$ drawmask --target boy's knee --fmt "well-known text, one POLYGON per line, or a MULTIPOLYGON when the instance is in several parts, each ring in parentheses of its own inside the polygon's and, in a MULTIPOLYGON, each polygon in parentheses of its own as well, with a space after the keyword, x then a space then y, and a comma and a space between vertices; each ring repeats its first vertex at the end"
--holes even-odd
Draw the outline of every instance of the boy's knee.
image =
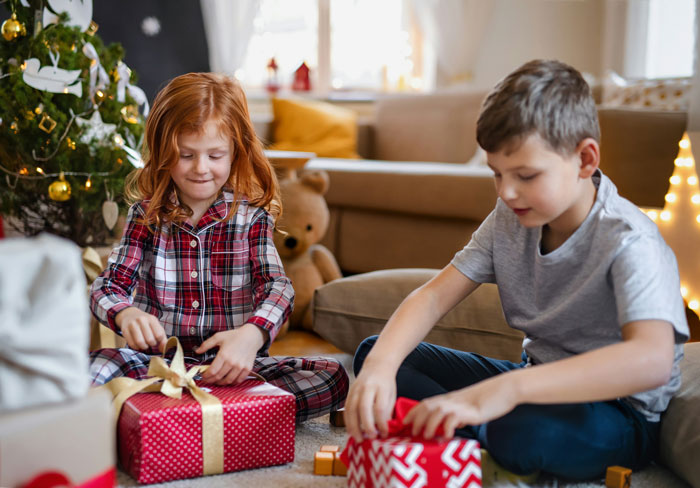
POLYGON ((487 424, 485 433, 487 448, 492 457, 505 468, 517 474, 525 475, 542 469, 545 462, 543 452, 538 448, 545 445, 549 449, 556 449, 552 437, 557 435, 545 423, 538 421, 538 416, 531 416, 516 410, 524 410, 518 406, 515 411, 500 418, 492 421, 487 424), (530 446, 525 450, 522 446, 530 446))
POLYGON ((354 356, 353 363, 353 371, 355 375, 358 375, 360 370, 361 369, 365 359, 376 342, 378 336, 374 335, 364 339, 357 349, 354 356))

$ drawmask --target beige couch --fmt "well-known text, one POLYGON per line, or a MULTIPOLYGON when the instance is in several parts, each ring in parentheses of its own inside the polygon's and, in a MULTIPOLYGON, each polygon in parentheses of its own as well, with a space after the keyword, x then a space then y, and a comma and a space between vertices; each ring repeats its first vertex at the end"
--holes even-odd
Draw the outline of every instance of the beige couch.
MULTIPOLYGON (((366 159, 352 160, 318 158, 309 162, 306 168, 326 170, 330 177, 330 188, 326 198, 331 211, 331 225, 323 243, 333 252, 345 274, 381 269, 409 267, 441 268, 469 238, 473 231, 494 206, 496 198, 490 170, 482 165, 465 165, 476 153, 475 126, 484 92, 457 92, 444 94, 385 97, 377 101, 374 119, 359 125, 358 152, 366 159)), ((686 125, 686 113, 680 112, 628 109, 600 108, 599 115, 602 133, 601 148, 601 168, 616 184, 621 194, 641 206, 662 206, 681 137, 686 125)), ((272 131, 269 123, 257 123, 257 130, 264 140, 268 140, 272 131)))

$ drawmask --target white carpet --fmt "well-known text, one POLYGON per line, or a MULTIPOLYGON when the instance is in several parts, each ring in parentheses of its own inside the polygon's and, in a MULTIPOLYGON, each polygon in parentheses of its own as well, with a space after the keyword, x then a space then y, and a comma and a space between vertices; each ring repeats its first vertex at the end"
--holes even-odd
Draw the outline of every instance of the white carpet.
MULTIPOLYGON (((295 451, 295 462, 285 465, 244 471, 200 478, 182 480, 148 486, 154 488, 231 488, 246 487, 263 488, 267 487, 284 488, 311 488, 342 487, 346 486, 346 478, 333 476, 317 476, 313 474, 313 462, 314 454, 321 445, 335 445, 344 446, 346 441, 346 433, 344 428, 333 427, 329 422, 329 416, 327 415, 296 426, 295 451)), ((663 467, 652 466, 632 475, 632 488, 688 488, 689 486, 663 467)), ((543 478, 531 487, 536 488, 596 488, 605 486, 603 479, 594 483, 568 483, 553 479, 543 478)), ((117 484, 118 488, 139 486, 137 482, 123 471, 119 470, 117 484)), ((350 373, 351 357, 346 354, 330 354, 343 362, 350 373)))

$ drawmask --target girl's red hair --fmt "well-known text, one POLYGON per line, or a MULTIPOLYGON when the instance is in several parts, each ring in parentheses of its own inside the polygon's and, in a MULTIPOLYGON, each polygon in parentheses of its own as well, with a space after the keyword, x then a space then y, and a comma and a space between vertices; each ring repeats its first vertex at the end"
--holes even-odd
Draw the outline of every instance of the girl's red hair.
POLYGON ((230 175, 226 185, 234 190, 234 201, 227 218, 232 218, 241 198, 246 196, 251 205, 266 208, 276 220, 281 212, 279 186, 274 170, 265 156, 250 120, 245 94, 237 82, 226 76, 210 73, 190 73, 173 78, 157 95, 147 120, 145 129, 146 147, 144 157, 145 166, 129 177, 126 187, 126 196, 132 201, 149 199, 145 217, 145 224, 158 226, 166 222, 182 222, 192 214, 191 210, 172 201, 170 197, 175 188, 170 172, 179 159, 178 136, 182 133, 201 133, 206 122, 211 119, 219 123, 221 133, 230 136, 234 155, 230 175))

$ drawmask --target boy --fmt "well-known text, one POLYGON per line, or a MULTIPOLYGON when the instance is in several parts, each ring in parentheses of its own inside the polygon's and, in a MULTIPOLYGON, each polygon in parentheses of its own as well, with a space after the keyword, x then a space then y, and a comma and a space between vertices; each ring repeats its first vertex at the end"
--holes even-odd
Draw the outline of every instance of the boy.
POLYGON ((379 337, 366 339, 355 354, 356 382, 352 385, 346 405, 347 430, 354 438, 385 436, 396 394, 420 400, 405 421, 413 424, 413 434, 433 438, 439 426, 447 439, 455 433, 477 439, 496 461, 518 475, 540 471, 572 479, 600 478, 610 464, 639 469, 655 458, 659 433, 659 417, 680 384, 679 363, 688 333, 675 258, 652 222, 630 202, 619 196, 613 183, 599 171, 599 130, 596 108, 589 88, 578 71, 560 62, 535 60, 525 64, 496 85, 483 104, 477 127, 477 140, 488 156, 488 163, 494 172, 498 203, 467 244, 437 276, 407 297, 390 319, 379 337), (485 281, 497 283, 507 323, 525 333, 523 362, 518 364, 419 342, 438 319, 485 281))

